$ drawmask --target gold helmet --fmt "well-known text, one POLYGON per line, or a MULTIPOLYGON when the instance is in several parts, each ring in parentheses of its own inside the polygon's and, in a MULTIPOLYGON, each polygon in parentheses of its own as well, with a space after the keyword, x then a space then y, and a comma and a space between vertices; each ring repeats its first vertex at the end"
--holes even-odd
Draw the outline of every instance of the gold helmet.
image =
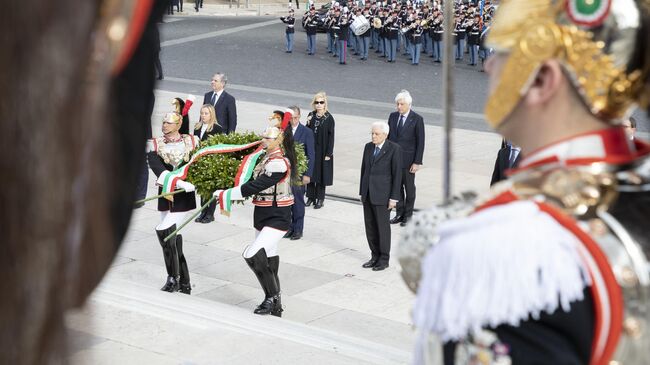
POLYGON ((582 99, 592 113, 602 120, 615 123, 628 116, 635 104, 647 107, 650 99, 650 89, 648 81, 650 73, 650 0, 502 0, 497 11, 487 41, 487 46, 509 55, 497 86, 488 98, 485 111, 487 120, 493 128, 497 128, 513 110, 527 90, 543 62, 550 59, 555 59, 560 61, 582 99))
POLYGON ((163 122, 172 123, 176 124, 181 123, 181 115, 175 112, 168 112, 170 113, 166 113, 163 117, 163 122))

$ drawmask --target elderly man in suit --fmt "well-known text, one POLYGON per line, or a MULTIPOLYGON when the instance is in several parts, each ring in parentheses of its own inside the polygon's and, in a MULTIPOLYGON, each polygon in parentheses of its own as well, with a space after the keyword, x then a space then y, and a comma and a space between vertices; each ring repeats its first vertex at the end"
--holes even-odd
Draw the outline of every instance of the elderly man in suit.
POLYGON ((391 243, 390 212, 396 205, 400 197, 400 193, 402 174, 402 152, 400 146, 388 140, 389 128, 388 124, 384 122, 372 123, 371 134, 373 140, 365 145, 361 169, 360 190, 360 196, 363 204, 364 218, 366 234, 371 253, 371 259, 363 264, 363 268, 371 268, 375 271, 385 270, 389 265, 391 243))
POLYGON ((225 74, 221 73, 215 73, 211 80, 211 86, 213 90, 204 94, 203 105, 209 104, 214 106, 218 123, 222 126, 224 133, 228 134, 236 130, 237 120, 236 102, 234 97, 224 90, 228 80, 225 74))
POLYGON ((294 203, 292 206, 292 222, 291 227, 284 237, 293 240, 297 240, 302 238, 303 233, 305 210, 305 203, 304 199, 305 191, 305 187, 310 183, 314 168, 315 155, 314 142, 314 135, 311 129, 305 126, 300 123, 301 112, 299 106, 292 106, 288 108, 292 111, 291 128, 295 143, 301 143, 308 161, 307 170, 302 177, 302 185, 298 186, 292 184, 292 191, 294 198, 294 203))
POLYGON ((423 118, 411 109, 412 103, 412 97, 408 91, 402 90, 395 98, 397 111, 390 114, 388 122, 390 129, 389 140, 398 144, 402 149, 403 162, 402 165, 402 185, 400 188, 400 200, 397 207, 397 215, 391 220, 391 224, 401 223, 401 226, 405 226, 407 222, 412 216, 416 197, 415 174, 420 168, 422 164, 425 141, 425 132, 423 118))

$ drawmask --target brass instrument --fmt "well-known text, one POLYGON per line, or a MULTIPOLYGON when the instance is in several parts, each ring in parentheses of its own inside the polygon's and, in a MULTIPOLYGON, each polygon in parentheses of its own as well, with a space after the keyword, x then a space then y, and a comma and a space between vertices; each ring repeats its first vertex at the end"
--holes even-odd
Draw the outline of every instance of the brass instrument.
POLYGON ((381 28, 382 26, 382 22, 380 18, 379 17, 375 17, 373 20, 373 27, 377 29, 381 28))

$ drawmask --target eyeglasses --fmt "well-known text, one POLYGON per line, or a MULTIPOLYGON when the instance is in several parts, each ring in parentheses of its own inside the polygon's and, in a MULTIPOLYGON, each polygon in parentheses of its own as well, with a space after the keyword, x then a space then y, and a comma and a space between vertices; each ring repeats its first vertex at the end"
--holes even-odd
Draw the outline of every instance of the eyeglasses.
POLYGON ((325 101, 323 100, 319 101, 314 101, 314 104, 325 104, 325 101))
POLYGON ((161 122, 164 124, 169 124, 167 125, 172 124, 178 124, 178 122, 165 121, 161 122))

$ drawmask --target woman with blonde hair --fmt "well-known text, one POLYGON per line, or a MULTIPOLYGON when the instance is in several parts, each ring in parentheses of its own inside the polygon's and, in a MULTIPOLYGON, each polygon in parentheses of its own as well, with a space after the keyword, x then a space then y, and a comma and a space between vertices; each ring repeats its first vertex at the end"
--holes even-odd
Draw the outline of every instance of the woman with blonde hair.
MULTIPOLYGON (((194 135, 198 137, 201 141, 205 141, 209 136, 217 134, 223 134, 224 132, 223 128, 218 122, 216 118, 216 113, 213 105, 209 104, 204 104, 200 110, 200 117, 199 122, 197 122, 194 128, 194 135)), ((205 209, 202 212, 195 220, 195 222, 202 223, 209 223, 214 221, 214 212, 216 208, 216 202, 214 202, 205 209)), ((206 203, 202 197, 201 202, 202 205, 206 203)))
POLYGON ((335 123, 333 116, 328 111, 327 97, 325 92, 321 91, 314 95, 311 104, 313 109, 308 115, 306 125, 314 132, 315 148, 315 154, 314 169, 310 184, 307 187, 307 199, 306 206, 310 206, 314 203, 314 209, 319 209, 323 206, 323 202, 325 197, 325 187, 333 185, 333 154, 335 123))

